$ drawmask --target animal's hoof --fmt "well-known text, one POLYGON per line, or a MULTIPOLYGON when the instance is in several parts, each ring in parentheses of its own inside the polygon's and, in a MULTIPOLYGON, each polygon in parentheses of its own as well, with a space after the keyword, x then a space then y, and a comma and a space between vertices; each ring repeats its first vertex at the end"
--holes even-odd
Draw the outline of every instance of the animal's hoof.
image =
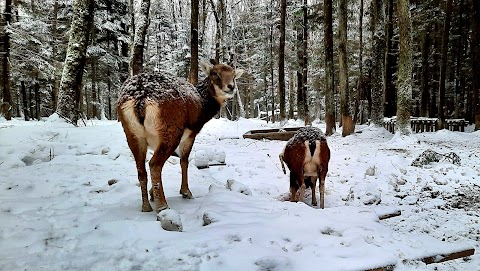
POLYGON ((192 193, 188 190, 187 191, 183 192, 185 191, 180 191, 180 195, 181 194, 183 198, 188 199, 193 199, 193 197, 192 193))
POLYGON ((144 204, 142 207, 142 212, 152 212, 153 210, 150 204, 144 204))
POLYGON ((161 205, 157 207, 157 213, 161 213, 159 212, 169 209, 169 206, 166 204, 162 205, 161 205))

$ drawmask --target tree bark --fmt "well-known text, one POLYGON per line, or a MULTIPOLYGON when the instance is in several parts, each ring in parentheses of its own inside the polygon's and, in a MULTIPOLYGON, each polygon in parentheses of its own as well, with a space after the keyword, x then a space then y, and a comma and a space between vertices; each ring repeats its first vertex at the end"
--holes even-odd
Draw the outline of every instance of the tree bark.
POLYGON ((145 44, 145 39, 147 31, 149 24, 149 20, 150 0, 142 0, 139 13, 137 18, 136 25, 135 33, 134 38, 131 59, 131 76, 141 73, 143 70, 143 60, 145 44))
POLYGON ((354 119, 354 123, 357 123, 359 107, 360 103, 360 91, 362 86, 363 76, 363 21, 364 5, 364 1, 360 0, 360 4, 359 25, 359 58, 358 62, 359 68, 359 73, 356 90, 355 104, 354 119))
POLYGON ((445 106, 446 74, 446 68, 448 59, 447 59, 449 35, 449 31, 451 18, 452 6, 452 0, 447 0, 446 7, 446 11, 445 9, 446 14, 444 24, 444 29, 442 37, 441 62, 440 69, 439 90, 438 94, 439 96, 438 113, 438 117, 439 121, 438 123, 439 129, 443 129, 445 120, 445 110, 446 112, 445 106))
POLYGON ((346 136, 352 134, 354 131, 354 125, 352 117, 350 113, 349 99, 348 78, 347 51, 346 47, 347 39, 347 0, 338 0, 339 18, 339 62, 339 80, 340 102, 340 111, 342 118, 342 124, 343 128, 342 132, 342 136, 346 136))
POLYGON ((324 43, 325 65, 325 85, 326 89, 325 92, 326 130, 326 135, 332 135, 335 130, 335 113, 334 86, 333 51, 333 40, 332 17, 332 0, 324 0, 324 43))
MULTIPOLYGON (((393 76, 395 72, 394 66, 394 62, 395 58, 393 54, 393 27, 394 23, 393 19, 394 9, 394 0, 387 0, 387 13, 386 36, 382 34, 383 39, 385 42, 386 50, 383 50, 384 54, 384 61, 383 90, 384 116, 391 117, 396 114, 395 88, 393 76)), ((384 0, 377 0, 380 5, 384 8, 384 0)), ((384 13, 382 8, 381 13, 384 19, 385 18, 384 13)))
POLYGON ((279 76, 278 83, 278 89, 280 108, 280 120, 284 120, 286 118, 285 111, 285 39, 286 17, 286 0, 281 0, 280 14, 280 42, 279 46, 278 75, 279 76))
POLYGON ((293 119, 294 117, 294 99, 295 101, 294 92, 294 76, 293 72, 291 68, 289 68, 289 108, 288 117, 289 119, 293 119))
POLYGON ((78 109, 80 101, 83 72, 86 58, 86 51, 89 40, 91 26, 93 22, 94 0, 76 0, 74 3, 74 9, 66 58, 61 79, 59 93, 59 100, 56 112, 58 115, 75 125, 77 125, 80 113, 78 109))
POLYGON ((475 118, 475 129, 476 131, 480 130, 480 1, 473 1, 473 24, 471 44, 472 50, 472 62, 473 84, 473 95, 475 118))
POLYGON ((5 112, 1 112, 7 120, 11 120, 12 116, 13 108, 14 104, 12 99, 10 83, 10 36, 6 29, 11 23, 12 4, 11 0, 5 0, 5 6, 2 23, 4 24, 3 35, 2 40, 3 44, 2 61, 2 82, 4 103, 8 103, 8 106, 4 107, 6 108, 5 112))
POLYGON ((384 109, 384 91, 386 91, 384 85, 384 70, 385 42, 385 37, 384 26, 385 22, 384 5, 384 0, 373 0, 372 3, 371 26, 373 38, 372 50, 373 52, 371 59, 372 59, 371 88, 371 101, 372 99, 371 114, 370 118, 373 124, 378 127, 383 127, 384 109))
POLYGON ((26 90, 25 83, 24 81, 21 81, 21 92, 23 105, 23 109, 24 119, 25 121, 29 121, 30 119, 28 107, 28 102, 26 90))
POLYGON ((307 125, 311 124, 310 119, 309 109, 308 96, 308 83, 307 79, 308 75, 308 43, 307 45, 308 37, 308 17, 307 0, 303 0, 303 3, 302 7, 303 11, 302 36, 302 51, 303 55, 302 68, 302 85, 303 89, 302 94, 303 94, 304 110, 304 124, 307 125))
POLYGON ((411 134, 410 119, 410 110, 412 99, 412 59, 411 46, 412 42, 411 33, 411 24, 409 6, 409 0, 397 0, 397 6, 399 30, 400 35, 399 36, 400 47, 399 56, 398 79, 397 86, 398 84, 397 99, 397 112, 396 131, 402 135, 407 135, 411 134))
POLYGON ((198 0, 192 0, 191 3, 191 41, 190 45, 191 51, 190 63, 189 82, 195 86, 198 82, 198 22, 199 8, 199 4, 198 0))
POLYGON ((422 61, 421 70, 421 81, 420 90, 421 94, 420 109, 420 117, 428 117, 428 108, 430 103, 429 98, 430 98, 429 93, 429 86, 428 88, 429 80, 429 73, 428 75, 429 67, 429 63, 428 58, 429 54, 430 40, 429 36, 428 31, 424 30, 422 34, 421 57, 422 61))
POLYGON ((303 82, 304 82, 303 77, 303 66, 304 68, 303 60, 304 62, 303 53, 303 35, 302 20, 299 18, 297 18, 296 31, 296 48, 297 54, 298 68, 296 72, 297 78, 297 117, 302 120, 305 116, 305 99, 304 101, 305 96, 303 92, 304 91, 303 82))

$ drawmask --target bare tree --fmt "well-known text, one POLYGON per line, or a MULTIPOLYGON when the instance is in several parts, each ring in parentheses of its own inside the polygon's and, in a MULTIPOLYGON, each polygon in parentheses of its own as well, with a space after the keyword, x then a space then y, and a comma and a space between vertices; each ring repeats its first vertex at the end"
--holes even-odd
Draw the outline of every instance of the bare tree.
POLYGON ((350 111, 349 100, 348 77, 347 54, 346 44, 347 42, 347 0, 338 0, 339 10, 339 75, 339 80, 340 102, 340 111, 342 118, 342 125, 343 127, 342 136, 346 136, 352 134, 354 131, 354 125, 352 117, 350 111))
POLYGON ((10 53, 10 36, 7 30, 7 26, 11 23, 12 4, 11 0, 5 0, 5 7, 2 20, 3 28, 3 33, 1 42, 3 43, 2 62, 2 82, 4 103, 0 112, 4 115, 7 120, 11 120, 12 116, 12 112, 13 102, 11 94, 10 83, 10 59, 9 61, 10 53))
POLYGON ((145 43, 145 39, 147 31, 149 24, 149 20, 150 0, 142 0, 135 27, 136 27, 135 32, 132 49, 132 52, 130 66, 130 76, 135 75, 143 71, 143 59, 145 43))
POLYGON ((190 67, 189 78, 189 82, 195 85, 198 83, 198 24, 199 8, 199 4, 198 0, 192 0, 191 3, 191 47, 190 67))
POLYGON ((439 119, 438 125, 440 130, 444 128, 445 115, 445 111, 444 104, 445 106, 446 72, 448 47, 449 33, 450 24, 452 8, 452 0, 447 0, 446 5, 446 11, 445 9, 446 14, 444 22, 444 29, 442 37, 441 60, 440 70, 439 89, 438 119, 439 119))
POLYGON ((398 132, 402 135, 408 135, 411 133, 410 122, 410 111, 412 99, 412 59, 411 46, 412 42, 411 31, 411 23, 409 5, 409 0, 397 0, 397 6, 399 30, 399 40, 400 46, 399 57, 398 78, 397 87, 398 85, 397 100, 397 113, 396 132, 398 132))
POLYGON ((385 42, 385 33, 384 29, 385 21, 385 17, 384 8, 385 10, 384 0, 374 0, 370 3, 372 4, 371 23, 372 37, 373 35, 372 53, 371 60, 372 58, 371 95, 372 99, 371 118, 372 123, 377 126, 382 127, 383 125, 384 110, 383 106, 384 100, 384 78, 383 74, 384 70, 384 60, 385 48, 384 50, 385 42))
POLYGON ((473 85, 475 113, 475 130, 480 130, 480 1, 473 1, 473 23, 474 27, 472 33, 472 38, 471 42, 472 50, 472 65, 473 81, 473 85))
POLYGON ((335 105, 334 94, 334 86, 333 43, 332 15, 332 0, 324 0, 324 43, 325 65, 325 83, 326 87, 325 96, 326 126, 326 135, 332 135, 335 130, 335 110, 334 103, 335 105))
POLYGON ((90 30, 93 23, 94 0, 75 0, 74 5, 74 11, 70 30, 70 34, 66 58, 64 65, 59 91, 58 103, 56 113, 63 118, 75 125, 76 125, 79 118, 79 106, 81 94, 82 80, 86 57, 86 50, 88 45, 90 34, 90 30))
POLYGON ((280 120, 284 120, 286 118, 285 111, 285 39, 286 17, 286 0, 281 0, 281 5, 280 9, 281 13, 280 18, 280 35, 279 56, 278 73, 279 79, 278 83, 280 103, 280 120))

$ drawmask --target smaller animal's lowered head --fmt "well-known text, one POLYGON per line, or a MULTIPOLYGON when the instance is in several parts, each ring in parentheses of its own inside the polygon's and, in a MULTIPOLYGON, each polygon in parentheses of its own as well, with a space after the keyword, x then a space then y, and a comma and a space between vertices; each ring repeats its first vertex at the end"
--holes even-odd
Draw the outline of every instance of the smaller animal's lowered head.
POLYGON ((223 64, 219 64, 215 61, 211 60, 212 65, 204 62, 199 63, 201 70, 207 75, 209 82, 210 87, 209 88, 211 94, 221 105, 227 99, 234 97, 235 83, 235 79, 239 78, 244 72, 242 69, 235 69, 228 65, 223 64))

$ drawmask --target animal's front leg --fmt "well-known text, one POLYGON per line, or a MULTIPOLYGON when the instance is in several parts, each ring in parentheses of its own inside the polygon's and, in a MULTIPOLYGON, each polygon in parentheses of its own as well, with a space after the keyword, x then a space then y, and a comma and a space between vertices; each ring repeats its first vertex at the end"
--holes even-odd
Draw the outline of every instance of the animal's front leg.
POLYGON ((196 134, 189 129, 185 129, 179 145, 179 151, 181 161, 182 181, 181 185, 180 192, 183 198, 192 199, 194 198, 188 186, 188 165, 189 161, 188 161, 195 138, 196 134))

